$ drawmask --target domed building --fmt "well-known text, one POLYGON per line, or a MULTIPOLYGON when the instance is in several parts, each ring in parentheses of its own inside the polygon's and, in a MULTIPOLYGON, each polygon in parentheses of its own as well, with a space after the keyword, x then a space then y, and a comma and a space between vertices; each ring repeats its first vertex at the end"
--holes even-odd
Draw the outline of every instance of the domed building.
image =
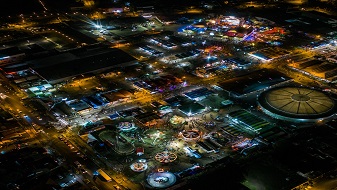
POLYGON ((337 111, 336 106, 336 102, 325 93, 317 90, 303 87, 278 87, 280 88, 275 88, 262 92, 258 98, 258 103, 263 112, 267 113, 266 114, 278 119, 285 120, 293 122, 315 122, 323 120, 331 117, 337 111))

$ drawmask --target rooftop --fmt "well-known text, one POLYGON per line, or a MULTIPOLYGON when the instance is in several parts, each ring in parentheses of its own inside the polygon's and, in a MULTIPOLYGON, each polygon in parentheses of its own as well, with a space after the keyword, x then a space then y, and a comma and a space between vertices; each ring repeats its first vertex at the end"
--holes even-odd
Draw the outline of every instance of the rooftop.
POLYGON ((201 88, 188 92, 184 93, 184 95, 191 99, 197 99, 199 98, 208 96, 214 93, 213 91, 209 90, 206 88, 201 88))
POLYGON ((179 110, 183 112, 185 114, 189 116, 190 116, 201 113, 203 110, 204 112, 205 107, 198 103, 194 102, 183 102, 179 108, 179 110))
POLYGON ((132 93, 126 90, 120 90, 116 92, 113 91, 113 92, 106 93, 101 95, 105 98, 110 102, 112 102, 117 101, 121 99, 130 98, 132 95, 132 93))
POLYGON ((286 117, 297 119, 309 119, 313 120, 316 118, 327 117, 331 115, 336 112, 336 108, 335 101, 328 96, 324 93, 315 89, 299 87, 280 87, 263 92, 259 97, 258 101, 262 107, 272 113, 286 117))
POLYGON ((101 52, 97 52, 93 55, 89 55, 92 53, 90 51, 88 52, 89 56, 79 58, 74 56, 73 54, 67 53, 47 58, 45 60, 44 64, 41 63, 35 63, 32 67, 35 71, 41 75, 41 76, 49 81, 59 80, 65 78, 79 75, 97 71, 103 69, 105 69, 119 66, 124 63, 135 61, 137 60, 131 56, 123 51, 118 49, 109 49, 101 52), (45 63, 50 63, 46 65, 45 63))
POLYGON ((221 82, 219 84, 220 87, 225 90, 235 94, 235 95, 239 96, 256 91, 261 90, 274 85, 287 81, 291 79, 285 75, 275 70, 263 69, 262 69, 247 74, 242 76, 237 77, 232 79, 221 82))
POLYGON ((138 121, 144 124, 151 121, 158 119, 160 119, 160 117, 156 114, 153 112, 145 112, 147 113, 142 113, 134 117, 138 120, 138 121))
POLYGON ((25 52, 21 51, 18 47, 8 47, 10 48, 0 49, 0 61, 1 59, 1 58, 9 56, 11 56, 24 53, 25 52))

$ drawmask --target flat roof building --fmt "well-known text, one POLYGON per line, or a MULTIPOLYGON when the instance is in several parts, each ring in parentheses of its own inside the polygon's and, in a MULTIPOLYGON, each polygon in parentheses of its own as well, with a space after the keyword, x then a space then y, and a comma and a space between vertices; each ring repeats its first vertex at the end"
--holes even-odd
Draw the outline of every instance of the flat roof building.
POLYGON ((201 88, 188 92, 184 93, 185 96, 192 100, 196 100, 197 101, 201 100, 214 93, 214 92, 206 88, 201 88))
POLYGON ((263 90, 270 87, 279 85, 283 83, 290 82, 291 80, 292 79, 283 74, 275 70, 265 69, 261 69, 235 78, 221 82, 219 82, 218 86, 222 89, 227 91, 230 92, 230 95, 236 97, 241 97, 241 96, 256 92, 257 91, 263 90))
POLYGON ((8 47, 10 48, 0 49, 0 65, 4 65, 16 62, 21 60, 25 57, 25 53, 22 51, 17 47, 8 47))
POLYGON ((132 93, 126 90, 120 90, 118 91, 114 91, 102 94, 100 95, 102 96, 112 104, 116 104, 115 103, 124 101, 130 99, 132 95, 132 93))
POLYGON ((198 103, 194 102, 184 102, 184 104, 183 102, 179 108, 180 111, 186 115, 190 117, 191 116, 202 113, 204 110, 205 112, 205 107, 198 103))
MULTIPOLYGON (((136 59, 131 56, 122 50, 108 48, 110 49, 103 49, 100 51, 93 52, 89 51, 84 53, 89 55, 88 56, 76 55, 75 59, 71 60, 63 61, 58 63, 45 65, 46 64, 33 65, 32 69, 36 71, 36 72, 50 83, 58 83, 67 80, 71 79, 71 78, 82 74, 93 73, 99 73, 105 70, 118 67, 124 67, 132 65, 137 63, 136 59)), ((49 60, 52 60, 60 57, 50 57, 49 60)))
POLYGON ((100 73, 112 68, 121 67, 126 67, 137 63, 136 59, 125 52, 119 49, 113 48, 108 48, 104 46, 90 46, 88 47, 80 48, 60 53, 47 57, 33 60, 10 66, 3 68, 6 73, 28 69, 31 69, 41 77, 50 83, 53 84, 59 83, 63 81, 69 80, 79 75, 93 73, 100 73))

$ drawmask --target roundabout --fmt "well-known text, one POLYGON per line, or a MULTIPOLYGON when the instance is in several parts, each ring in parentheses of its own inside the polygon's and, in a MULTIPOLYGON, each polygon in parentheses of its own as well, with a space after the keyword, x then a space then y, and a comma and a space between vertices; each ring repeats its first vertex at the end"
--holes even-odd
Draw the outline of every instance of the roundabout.
POLYGON ((330 117, 336 113, 337 109, 335 101, 331 98, 324 92, 309 88, 301 87, 280 87, 264 91, 258 98, 258 103, 263 112, 275 118, 295 122, 315 122, 320 121, 326 119, 330 117))

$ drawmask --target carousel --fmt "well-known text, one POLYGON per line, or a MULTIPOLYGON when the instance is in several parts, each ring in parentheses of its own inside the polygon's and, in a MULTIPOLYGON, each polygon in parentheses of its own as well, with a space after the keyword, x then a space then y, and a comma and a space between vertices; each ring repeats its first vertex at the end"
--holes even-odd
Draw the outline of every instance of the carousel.
POLYGON ((131 131, 135 129, 136 129, 136 127, 134 123, 132 122, 120 122, 118 125, 118 129, 121 131, 126 132, 131 131))
POLYGON ((141 172, 145 171, 148 167, 147 163, 145 159, 141 159, 139 160, 136 162, 135 162, 130 165, 131 170, 133 170, 135 172, 141 172))
POLYGON ((178 125, 184 123, 185 121, 186 120, 182 117, 175 115, 170 119, 170 123, 174 125, 178 125))

